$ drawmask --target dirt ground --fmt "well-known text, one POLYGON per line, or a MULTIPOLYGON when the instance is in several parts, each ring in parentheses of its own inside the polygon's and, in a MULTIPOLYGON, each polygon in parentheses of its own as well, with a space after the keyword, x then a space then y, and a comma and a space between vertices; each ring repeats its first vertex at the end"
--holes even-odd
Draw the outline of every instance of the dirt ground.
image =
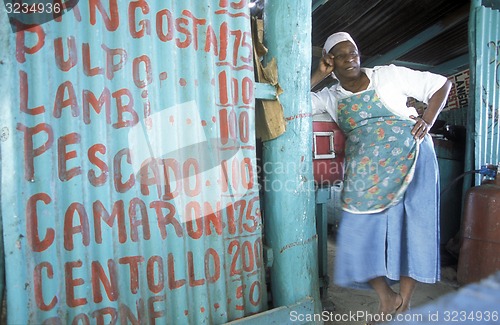
MULTIPOLYGON (((373 314, 378 310, 378 302, 375 291, 347 289, 333 285, 331 280, 333 263, 332 261, 335 255, 335 234, 329 231, 328 246, 328 259, 330 282, 327 292, 322 297, 324 313, 321 315, 328 315, 324 325, 331 325, 337 324, 348 325, 366 324, 365 316, 369 313, 373 314)), ((418 284, 412 300, 412 308, 433 301, 441 296, 459 289, 459 285, 456 280, 456 265, 443 266, 441 270, 441 281, 435 284, 418 284)), ((393 290, 398 291, 398 285, 394 285, 393 290)))

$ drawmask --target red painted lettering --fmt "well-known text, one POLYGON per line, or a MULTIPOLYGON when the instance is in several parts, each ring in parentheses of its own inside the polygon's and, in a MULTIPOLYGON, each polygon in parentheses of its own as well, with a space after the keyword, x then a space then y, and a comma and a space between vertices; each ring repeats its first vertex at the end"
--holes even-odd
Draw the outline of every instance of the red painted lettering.
POLYGON ((55 230, 52 228, 47 228, 44 238, 42 240, 39 236, 38 221, 38 215, 36 205, 38 201, 42 201, 46 205, 51 203, 51 199, 49 195, 45 193, 37 193, 30 197, 27 202, 26 207, 26 232, 28 244, 32 251, 37 252, 41 252, 47 249, 51 246, 54 241, 55 235, 55 230))
MULTIPOLYGON (((221 105, 228 105, 229 103, 229 99, 227 85, 227 75, 226 71, 221 71, 219 74, 218 78, 219 84, 219 100, 221 105)), ((222 111, 226 111, 224 113, 227 113, 227 111, 226 110, 222 110, 219 112, 220 118, 225 118, 225 122, 227 122, 227 115, 223 114, 223 113, 222 111)), ((227 127, 227 123, 221 123, 221 128, 223 127, 227 127)), ((225 131, 227 132, 227 128, 225 131)), ((223 137, 221 136, 221 138, 225 138, 223 137)))
POLYGON ((53 133, 52 129, 50 125, 45 123, 41 123, 31 128, 18 123, 16 129, 24 132, 24 161, 25 165, 24 169, 25 173, 25 179, 29 181, 34 179, 34 158, 42 154, 48 150, 52 146, 53 142, 53 133), (47 137, 47 140, 37 148, 34 148, 33 136, 43 131, 47 137))
POLYGON ((95 144, 89 148, 88 153, 88 158, 90 162, 97 167, 101 172, 98 177, 95 170, 88 170, 88 176, 89 182, 94 186, 101 186, 105 184, 107 180, 108 176, 109 169, 106 163, 101 159, 97 157, 97 153, 104 155, 106 152, 106 146, 102 144, 95 144))
POLYGON ((164 300, 165 302, 166 297, 162 295, 163 296, 154 296, 149 298, 148 301, 148 309, 150 317, 149 322, 149 324, 156 324, 156 323, 155 319, 160 318, 165 316, 166 310, 159 310, 161 311, 155 310, 154 304, 159 301, 161 306, 165 306, 164 300))
POLYGON ((55 306, 57 304, 58 300, 55 295, 47 305, 44 301, 43 295, 42 276, 42 270, 45 269, 46 271, 46 276, 48 279, 52 279, 54 274, 52 265, 48 262, 42 262, 36 266, 33 273, 34 279, 34 288, 35 298, 36 304, 39 309, 43 311, 47 311, 52 310, 55 306))
POLYGON ((234 9, 242 9, 246 7, 247 5, 247 0, 241 0, 238 2, 231 2, 230 6, 234 9))
POLYGON ((258 237, 254 243, 254 251, 256 264, 257 268, 261 268, 263 264, 262 261, 262 249, 263 251, 262 242, 262 237, 258 237))
POLYGON ((66 151, 67 146, 74 144, 79 144, 81 139, 80 135, 77 133, 71 133, 66 135, 62 136, 58 139, 58 176, 61 181, 68 181, 74 177, 82 173, 81 166, 75 167, 68 170, 66 162, 70 160, 78 157, 76 150, 66 151))
POLYGON ((179 189, 181 185, 181 177, 180 166, 177 160, 172 158, 168 158, 162 160, 165 177, 165 192, 163 196, 163 200, 169 200, 173 199, 179 195, 179 189), (176 189, 172 190, 171 185, 175 180, 175 188, 176 189))
POLYGON ((233 47, 233 60, 232 64, 236 67, 238 63, 238 51, 240 47, 240 45, 242 41, 243 34, 242 34, 241 30, 235 30, 230 32, 230 34, 235 37, 235 39, 233 47))
POLYGON ((251 284, 249 292, 249 300, 252 305, 257 306, 260 304, 261 300, 261 285, 259 281, 255 281, 251 284))
POLYGON ((148 196, 150 192, 148 187, 151 185, 155 185, 158 193, 158 198, 162 197, 161 196, 160 173, 158 166, 157 160, 153 158, 149 158, 142 163, 139 174, 141 192, 141 194, 148 196))
POLYGON ((82 52, 83 70, 86 76, 93 76, 104 73, 104 69, 101 67, 91 67, 90 47, 88 43, 83 43, 82 46, 82 52))
POLYGON ((152 75, 151 66, 151 62, 148 56, 147 55, 143 55, 138 57, 133 60, 133 77, 135 85, 139 88, 143 88, 152 83, 153 82, 152 75), (140 66, 142 62, 144 66, 145 78, 146 79, 141 79, 140 74, 140 66))
POLYGON ((183 183, 184 187, 184 192, 189 196, 193 197, 199 195, 201 192, 201 182, 200 169, 199 164, 197 160, 192 158, 188 158, 183 165, 183 173, 184 179, 183 183), (194 187, 192 188, 190 187, 191 183, 190 180, 192 177, 189 176, 195 176, 194 183, 194 187), (191 170, 193 171, 191 174, 191 170))
POLYGON ((186 279, 181 279, 177 280, 175 277, 175 267, 173 255, 174 254, 170 253, 169 252, 167 261, 168 265, 168 285, 170 290, 173 290, 181 287, 186 283, 186 279))
POLYGON ((165 9, 164 10, 160 10, 156 15, 156 31, 157 35, 161 41, 166 42, 167 42, 173 39, 173 21, 172 14, 169 10, 165 9), (166 17, 166 28, 167 30, 165 34, 164 29, 165 31, 164 25, 164 21, 163 17, 166 17))
POLYGON ((218 235, 222 235, 223 226, 222 215, 222 210, 219 201, 217 204, 216 212, 215 214, 209 202, 204 202, 204 210, 205 232, 207 236, 212 235, 212 227, 209 225, 212 224, 215 231, 218 235))
POLYGON ((94 94, 94 93, 89 90, 82 90, 82 98, 83 120, 86 125, 91 124, 90 109, 91 106, 97 114, 100 114, 103 106, 105 107, 106 121, 107 124, 111 124, 110 94, 110 91, 105 87, 100 95, 98 101, 94 94))
POLYGON ((239 173, 239 163, 238 159, 234 158, 236 159, 232 159, 231 173, 232 175, 232 183, 231 185, 236 189, 240 188, 239 187, 240 176, 239 173))
POLYGON ((125 155, 127 163, 131 165, 132 161, 131 162, 130 150, 127 148, 122 149, 115 155, 113 163, 114 173, 114 186, 116 191, 120 193, 124 193, 130 189, 135 185, 135 178, 133 174, 131 174, 126 182, 122 182, 123 175, 122 174, 122 166, 121 162, 124 160, 122 159, 125 155))
POLYGON ((139 270, 138 268, 139 264, 144 262, 144 257, 142 256, 128 256, 119 259, 119 263, 122 264, 128 264, 130 269, 130 283, 131 293, 135 294, 138 292, 139 286, 139 270))
POLYGON ((241 253, 240 252, 240 244, 238 240, 235 240, 231 241, 228 247, 228 254, 233 255, 232 260, 230 268, 230 276, 233 276, 241 274, 241 270, 238 266, 242 262, 238 262, 241 253), (233 254, 233 248, 235 248, 234 256, 233 254))
POLYGON ((146 204, 141 199, 137 198, 133 198, 130 203, 129 208, 130 230, 130 236, 132 241, 136 242, 139 240, 138 233, 138 227, 142 226, 143 232, 143 239, 148 240, 150 239, 150 232, 149 221, 146 204), (137 207, 138 207, 141 215, 141 219, 137 218, 137 207))
POLYGON ((54 104, 53 117, 60 118, 62 114, 62 109, 68 106, 72 106, 71 107, 72 116, 75 117, 79 116, 79 108, 76 97, 75 91, 73 85, 70 81, 66 81, 59 85, 57 90, 54 104), (63 99, 67 89, 68 97, 69 98, 63 99))
POLYGON ((79 298, 75 298, 74 288, 78 286, 84 285, 84 280, 81 278, 73 278, 73 269, 82 267, 83 264, 81 260, 78 261, 66 262, 65 265, 65 276, 66 298, 66 304, 70 307, 75 307, 84 305, 87 303, 87 299, 84 297, 79 298))
POLYGON ((28 77, 27 73, 21 70, 19 70, 20 88, 20 111, 30 115, 34 115, 41 114, 45 112, 45 108, 44 105, 42 105, 32 108, 28 108, 29 94, 28 77))
POLYGON ((241 248, 242 256, 242 263, 243 271, 247 272, 249 273, 253 271, 255 262, 254 259, 253 248, 250 242, 245 240, 242 244, 242 250, 241 248))
POLYGON ((24 63, 26 60, 26 54, 34 54, 38 52, 44 45, 45 39, 45 33, 41 25, 34 25, 27 29, 18 31, 16 34, 16 58, 19 63, 24 63), (37 39, 33 46, 28 46, 26 43, 26 33, 33 33, 36 35, 37 39))
MULTIPOLYGON (((227 192, 228 190, 228 178, 229 180, 228 171, 227 160, 222 160, 220 165, 221 167, 221 177, 220 181, 221 191, 223 192, 227 192)), ((227 143, 227 134, 225 139, 221 137, 221 142, 224 143, 222 144, 227 143)), ((221 128, 221 135, 222 133, 222 126, 221 128)), ((227 133, 227 128, 226 131, 227 133)))
POLYGON ((237 229, 236 226, 235 213, 234 206, 229 204, 226 210, 227 218, 227 225, 229 233, 230 234, 232 235, 236 234, 237 229))
POLYGON ((192 36, 189 30, 183 26, 187 26, 190 22, 185 18, 178 18, 175 20, 176 26, 176 30, 180 33, 185 35, 185 39, 186 40, 182 41, 178 38, 176 40, 176 45, 180 48, 186 48, 191 44, 192 40, 192 36))
POLYGON ((126 305, 124 304, 120 304, 119 309, 120 318, 122 323, 129 324, 128 320, 133 325, 139 325, 141 324, 141 320, 145 319, 145 305, 144 300, 141 298, 136 301, 136 305, 137 317, 133 314, 132 310, 126 305))
POLYGON ((145 35, 150 35, 151 31, 150 20, 141 20, 137 23, 140 27, 139 31, 135 28, 137 19, 136 14, 138 7, 144 15, 149 13, 149 7, 147 2, 143 0, 137 0, 139 1, 130 2, 128 11, 129 21, 129 29, 130 33, 133 38, 139 38, 145 35))
POLYGON ((260 224, 260 214, 256 208, 255 214, 256 214, 254 217, 253 212, 254 204, 259 201, 259 197, 257 196, 255 197, 254 197, 250 200, 248 202, 246 214, 246 219, 247 221, 251 221, 251 224, 246 224, 248 223, 243 224, 243 228, 247 231, 251 233, 255 232, 257 228, 260 224))
POLYGON ((160 293, 164 288, 164 280, 163 259, 159 256, 152 256, 147 263, 147 277, 148 287, 150 291, 156 294, 160 293), (158 280, 155 282, 155 278, 158 280), (156 268, 156 273, 155 271, 156 268))
POLYGON ((89 223, 87 214, 84 206, 80 203, 75 202, 70 204, 65 214, 64 221, 64 245, 65 249, 69 251, 73 250, 74 246, 73 238, 75 234, 81 233, 82 239, 82 244, 85 246, 89 246, 90 242, 90 238, 89 223), (77 226, 73 226, 73 222, 75 211, 78 215, 78 219, 79 223, 77 226))
POLYGON ((194 239, 200 239, 203 234, 203 225, 201 212, 201 208, 198 202, 192 201, 186 204, 185 209, 186 226, 188 235, 194 239), (193 224, 195 223, 197 230, 194 230, 193 224))
POLYGON ((244 104, 247 105, 253 105, 254 99, 254 93, 253 95, 254 86, 253 81, 248 77, 244 77, 242 80, 242 99, 244 104))
POLYGON ((252 164, 251 159, 247 157, 241 162, 241 173, 240 171, 241 177, 242 185, 245 189, 249 190, 253 189, 254 183, 254 178, 252 164))
POLYGON ((111 214, 107 211, 103 204, 100 200, 96 200, 93 204, 94 228, 95 235, 95 239, 98 244, 102 243, 102 228, 101 226, 103 221, 112 229, 114 225, 115 219, 117 219, 118 234, 118 238, 120 243, 125 243, 127 239, 127 235, 125 221, 125 217, 124 204, 123 200, 119 200, 114 202, 113 207, 111 214))
MULTIPOLYGON (((57 5, 61 10, 67 12, 71 10, 71 12, 73 12, 75 19, 79 22, 81 22, 81 15, 78 7, 77 4, 79 0, 68 0, 64 1, 60 0, 53 0, 53 4, 55 8, 57 3, 57 5)), ((58 22, 62 21, 62 15, 58 15, 54 20, 58 22)), ((58 13, 53 13, 56 14, 58 13)))
MULTIPOLYGON (((246 56, 239 56, 239 57, 243 62, 248 64, 252 62, 253 52, 253 50, 251 42, 251 33, 249 32, 243 32, 243 35, 241 43, 241 47, 238 47, 240 46, 234 48, 235 56, 236 57, 237 57, 236 53, 239 53, 240 48, 245 48, 248 50, 246 56)), ((236 62, 235 60, 235 66, 236 64, 237 60, 236 62)))
POLYGON ((150 203, 150 207, 155 209, 156 214, 158 221, 158 226, 163 240, 167 238, 167 231, 166 227, 169 225, 173 226, 176 234, 179 238, 183 236, 182 228, 178 220, 175 219, 176 211, 175 207, 171 203, 163 201, 154 201, 150 203), (166 215, 163 214, 163 209, 169 209, 166 215))
POLYGON ((229 35, 228 23, 227 22, 223 22, 220 27, 219 31, 220 45, 219 56, 219 60, 222 62, 226 60, 227 56, 228 41, 229 35))
POLYGON ((205 277, 208 283, 215 283, 220 277, 220 259, 218 254, 216 250, 212 248, 208 248, 205 254, 204 260, 205 270, 205 277), (211 266, 212 264, 213 271, 212 273, 210 272, 211 266))
POLYGON ((106 308, 99 309, 92 312, 92 317, 94 317, 97 325, 115 325, 117 321, 118 318, 118 314, 115 308, 109 307, 104 307, 106 308), (106 319, 105 315, 109 315, 110 319, 106 319))
POLYGON ((60 70, 65 72, 68 71, 77 64, 76 44, 74 36, 71 36, 66 39, 67 41, 68 54, 68 58, 66 61, 65 58, 64 51, 61 37, 54 39, 54 48, 56 65, 60 70))
MULTIPOLYGON (((236 288, 236 295, 235 293, 236 299, 243 299, 244 297, 244 293, 246 286, 244 283, 236 288)), ((242 304, 236 304, 235 307, 236 310, 244 310, 244 305, 242 304)))
POLYGON ((194 49, 197 50, 198 50, 198 26, 201 25, 205 25, 206 23, 206 19, 201 19, 197 18, 188 10, 184 10, 183 9, 182 14, 192 19, 193 23, 193 27, 194 45, 194 49))
POLYGON ((195 279, 194 260, 192 251, 188 251, 187 254, 188 261, 187 262, 188 266, 189 284, 192 287, 204 285, 205 281, 204 279, 195 279))
POLYGON ((90 22, 93 25, 95 25, 97 21, 96 16, 96 8, 100 12, 104 22, 105 26, 108 31, 114 31, 118 28, 119 24, 119 14, 117 4, 117 0, 109 0, 108 3, 110 14, 108 15, 105 10, 100 0, 89 0, 90 22))
POLYGON ((208 53, 213 49, 214 56, 218 56, 218 51, 217 36, 211 25, 210 24, 207 28, 205 43, 204 51, 208 53))
POLYGON ((106 45, 102 44, 101 47, 105 50, 106 54, 106 76, 108 80, 112 80, 114 76, 114 73, 122 69, 127 58, 127 53, 124 49, 118 48, 112 49, 107 47, 106 45), (117 63, 115 63, 115 56, 119 59, 117 63))
MULTIPOLYGON (((221 143, 223 145, 230 144, 234 145, 237 139, 243 143, 248 143, 250 139, 250 119, 247 111, 239 111, 239 117, 234 109, 228 110, 224 108, 219 110, 220 131, 221 143), (228 141, 233 140, 235 141, 228 141)), ((225 99, 223 96, 221 99, 225 99)))
POLYGON ((93 300, 95 303, 99 303, 103 301, 103 296, 101 290, 101 283, 103 287, 110 302, 111 301, 117 301, 119 294, 118 290, 118 286, 116 276, 117 274, 116 265, 113 259, 108 259, 107 263, 109 276, 107 276, 101 264, 97 261, 93 261, 91 265, 92 275, 92 282, 93 300))
MULTIPOLYGON (((85 325, 91 325, 90 319, 88 315, 86 314, 81 313, 79 314, 78 314, 73 318, 72 325, 80 324, 85 325)), ((58 322, 54 322, 53 324, 57 324, 61 323, 60 319, 58 319, 58 322)), ((52 324, 53 323, 48 322, 48 324, 52 324)))
POLYGON ((125 127, 131 127, 137 124, 139 120, 138 116, 136 112, 133 107, 134 105, 134 101, 131 92, 127 89, 124 88, 117 91, 112 94, 112 97, 116 99, 116 103, 118 116, 118 121, 112 125, 117 129, 125 127), (132 118, 128 120, 124 119, 124 113, 128 113, 132 118), (129 101, 125 104, 122 99, 124 96, 129 101))

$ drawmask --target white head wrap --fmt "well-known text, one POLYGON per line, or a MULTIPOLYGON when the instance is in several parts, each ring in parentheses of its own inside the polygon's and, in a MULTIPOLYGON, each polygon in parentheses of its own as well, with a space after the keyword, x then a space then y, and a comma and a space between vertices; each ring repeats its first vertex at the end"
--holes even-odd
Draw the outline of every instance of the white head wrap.
POLYGON ((345 32, 338 32, 329 36, 324 45, 323 50, 323 55, 324 55, 330 51, 334 46, 341 42, 345 41, 349 41, 355 46, 356 50, 358 50, 357 45, 349 34, 345 32))
MULTIPOLYGON (((323 55, 325 55, 336 45, 341 42, 345 41, 349 41, 353 44, 356 49, 357 50, 358 50, 357 46, 352 37, 346 32, 338 32, 329 36, 324 45, 323 50, 323 55)), ((333 71, 331 74, 331 78, 337 79, 333 71)))

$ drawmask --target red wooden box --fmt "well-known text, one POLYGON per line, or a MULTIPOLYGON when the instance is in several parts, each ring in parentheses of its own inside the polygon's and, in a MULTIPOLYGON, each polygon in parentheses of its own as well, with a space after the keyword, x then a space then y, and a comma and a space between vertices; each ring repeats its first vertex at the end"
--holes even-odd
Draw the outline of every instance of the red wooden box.
POLYGON ((338 183, 343 180, 344 170, 344 158, 345 136, 335 122, 331 118, 329 114, 313 115, 313 169, 315 184, 320 187, 331 186, 338 183))

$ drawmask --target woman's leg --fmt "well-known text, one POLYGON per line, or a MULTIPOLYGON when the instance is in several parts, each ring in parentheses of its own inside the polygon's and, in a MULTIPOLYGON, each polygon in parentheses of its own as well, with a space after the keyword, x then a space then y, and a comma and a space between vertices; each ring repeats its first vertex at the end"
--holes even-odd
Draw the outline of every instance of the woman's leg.
POLYGON ((384 277, 378 277, 369 281, 369 283, 373 288, 377 294, 379 299, 379 308, 378 313, 385 318, 386 315, 395 313, 403 304, 403 299, 400 294, 394 292, 386 282, 384 277))
POLYGON ((401 276, 400 281, 400 294, 403 300, 403 301, 402 305, 397 309, 398 314, 400 311, 401 313, 407 311, 410 307, 411 299, 413 294, 416 287, 417 282, 413 279, 409 277, 405 276, 401 276))

